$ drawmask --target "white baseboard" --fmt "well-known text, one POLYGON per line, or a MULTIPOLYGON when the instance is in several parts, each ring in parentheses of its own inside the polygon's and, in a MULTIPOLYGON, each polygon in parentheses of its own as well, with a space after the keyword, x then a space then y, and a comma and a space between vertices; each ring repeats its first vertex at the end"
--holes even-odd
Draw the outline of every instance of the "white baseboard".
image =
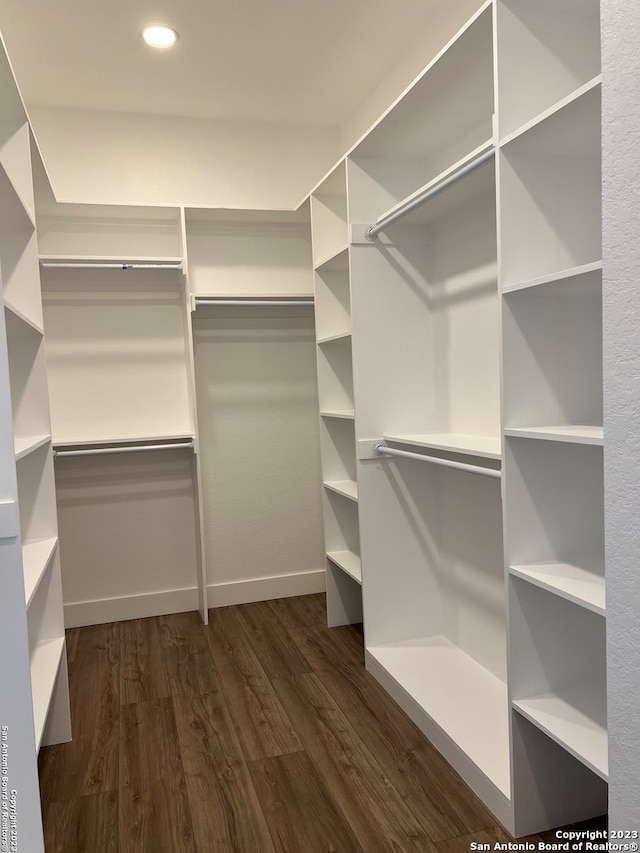
MULTIPOLYGON (((64 604, 65 626, 70 628, 198 610, 198 596, 196 587, 105 599, 68 603, 64 604)), ((208 607, 213 608, 321 592, 325 591, 325 569, 208 585, 208 607)))
POLYGON ((215 584, 208 586, 208 604, 209 608, 221 607, 287 597, 324 592, 325 588, 325 568, 311 571, 215 584))
POLYGON ((198 609, 198 597, 196 588, 190 588, 89 601, 66 603, 64 607, 65 627, 69 628, 142 618, 190 611, 198 609))

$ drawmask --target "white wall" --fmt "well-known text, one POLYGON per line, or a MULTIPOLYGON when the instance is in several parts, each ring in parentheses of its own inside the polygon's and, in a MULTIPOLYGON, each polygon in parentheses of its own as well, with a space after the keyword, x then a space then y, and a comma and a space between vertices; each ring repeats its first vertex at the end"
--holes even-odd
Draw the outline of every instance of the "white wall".
POLYGON ((610 828, 626 830, 640 829, 640 419, 640 125, 638 106, 640 102, 640 5, 623 0, 602 0, 603 46, 603 157, 604 365, 605 484, 606 528, 610 758, 610 828))
POLYGON ((296 207, 312 186, 340 155, 337 131, 228 122, 205 119, 88 110, 29 107, 29 115, 58 201, 130 204, 179 204, 196 206, 288 209, 296 207))

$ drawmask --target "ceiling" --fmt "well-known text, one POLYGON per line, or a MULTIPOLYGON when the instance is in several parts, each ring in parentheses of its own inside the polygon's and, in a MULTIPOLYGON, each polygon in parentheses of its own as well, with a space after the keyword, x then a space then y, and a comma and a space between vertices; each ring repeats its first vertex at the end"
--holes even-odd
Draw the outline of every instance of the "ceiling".
POLYGON ((0 28, 27 106, 69 107, 297 125, 340 127, 428 25, 430 14, 446 0, 181 0, 5 0, 0 4, 0 28), (155 51, 143 44, 139 31, 149 23, 166 23, 180 32, 179 44, 171 51, 155 51))

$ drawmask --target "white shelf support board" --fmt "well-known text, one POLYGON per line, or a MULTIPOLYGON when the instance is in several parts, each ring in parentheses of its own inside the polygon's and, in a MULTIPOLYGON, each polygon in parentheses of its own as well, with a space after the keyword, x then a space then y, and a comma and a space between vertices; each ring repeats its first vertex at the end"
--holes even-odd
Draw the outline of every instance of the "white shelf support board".
POLYGON ((585 558, 574 563, 562 562, 551 562, 526 565, 514 565, 509 567, 510 573, 539 587, 604 616, 606 605, 605 590, 604 559, 585 558))
POLYGON ((324 486, 325 488, 350 499, 357 502, 358 498, 358 493, 357 482, 350 480, 342 480, 338 481, 325 481, 324 486))

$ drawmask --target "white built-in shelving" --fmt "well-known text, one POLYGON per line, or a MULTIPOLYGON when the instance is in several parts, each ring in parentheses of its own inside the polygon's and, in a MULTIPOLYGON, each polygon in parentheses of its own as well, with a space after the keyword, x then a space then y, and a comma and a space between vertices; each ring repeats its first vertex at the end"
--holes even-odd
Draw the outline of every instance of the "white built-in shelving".
POLYGON ((510 699, 513 709, 511 723, 514 825, 519 834, 605 812, 607 772, 603 459, 602 324, 600 33, 598 0, 559 3, 500 0, 497 5, 498 85, 498 188, 502 311, 505 544, 509 597, 510 699), (541 797, 536 805, 530 799, 532 768, 541 797))
POLYGON ((358 511, 358 487, 356 470, 355 413, 351 324, 350 251, 347 244, 349 231, 345 164, 341 163, 313 190, 311 197, 311 214, 315 287, 318 390, 320 413, 320 440, 323 483, 323 507, 327 586, 327 616, 329 626, 362 621, 362 579, 358 511))
POLYGON ((60 565, 57 547, 57 520, 47 378, 43 336, 43 320, 35 222, 32 159, 38 157, 23 106, 3 47, 0 51, 0 89, 3 95, 0 116, 0 264, 3 307, 0 323, 0 504, 2 508, 2 594, 0 598, 0 644, 4 650, 0 692, 0 718, 9 761, 3 765, 3 787, 18 791, 18 848, 40 853, 44 850, 40 814, 36 756, 41 744, 61 743, 71 738, 60 565))
POLYGON ((606 808, 606 718, 603 683, 605 595, 603 536, 602 297, 599 22, 596 0, 502 0, 477 4, 475 13, 312 194, 319 380, 330 625, 361 615, 353 578, 361 579, 367 666, 510 831, 519 836, 599 814, 606 808), (376 455, 373 447, 380 441, 411 458, 376 455), (446 464, 421 465, 415 455, 446 464))

